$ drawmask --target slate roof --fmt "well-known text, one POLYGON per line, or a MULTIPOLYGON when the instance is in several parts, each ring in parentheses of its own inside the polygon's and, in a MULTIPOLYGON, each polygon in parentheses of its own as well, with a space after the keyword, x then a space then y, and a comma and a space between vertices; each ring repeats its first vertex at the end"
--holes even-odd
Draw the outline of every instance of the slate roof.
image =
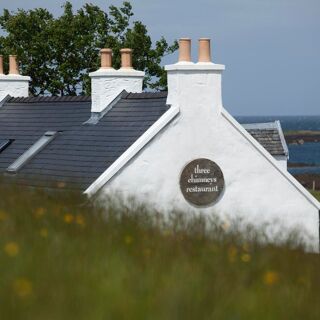
POLYGON ((266 123, 242 124, 242 125, 268 152, 274 156, 288 156, 288 149, 284 137, 279 120, 274 122, 266 123))
MULTIPOLYGON (((74 97, 43 97, 11 98, 0 105, 0 142, 11 139, 15 139, 10 145, 0 152, 0 173, 5 180, 15 181, 21 184, 44 187, 60 187, 85 190, 122 154, 169 109, 166 103, 167 92, 151 93, 131 93, 123 92, 120 98, 110 110, 95 124, 85 124, 91 118, 91 97, 80 96, 74 97), (59 133, 47 146, 21 168, 16 175, 6 173, 6 169, 48 131, 58 131, 59 133)), ((287 153, 281 137, 281 127, 276 123, 271 124, 256 124, 244 125, 247 131, 256 139, 273 155, 283 155, 287 153)))
POLYGON ((11 98, 0 107, 0 136, 1 140, 10 139, 16 139, 11 145, 0 153, 0 172, 21 184, 43 187, 47 186, 54 187, 66 185, 67 188, 84 190, 94 181, 126 150, 169 109, 166 103, 166 94, 160 93, 151 94, 147 93, 137 94, 123 93, 121 98, 105 116, 96 125, 84 124, 90 117, 91 101, 90 97, 65 97, 59 98, 55 97, 35 98, 11 98), (59 135, 20 170, 16 176, 5 173, 7 168, 11 164, 47 131, 60 131, 59 135))

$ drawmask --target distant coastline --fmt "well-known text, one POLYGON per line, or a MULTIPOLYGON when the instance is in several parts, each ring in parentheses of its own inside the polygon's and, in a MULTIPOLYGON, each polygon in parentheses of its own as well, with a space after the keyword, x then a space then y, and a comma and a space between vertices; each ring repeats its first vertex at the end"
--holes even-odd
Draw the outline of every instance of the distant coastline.
POLYGON ((317 165, 315 164, 306 163, 296 162, 288 162, 288 168, 298 168, 313 167, 317 167, 317 165))
POLYGON ((288 131, 284 132, 285 137, 287 144, 298 144, 300 145, 306 143, 306 142, 311 143, 316 143, 320 142, 320 131, 302 130, 294 130, 296 131, 291 130, 293 131, 288 131))
POLYGON ((285 139, 288 145, 289 151, 288 171, 306 188, 310 190, 314 189, 320 191, 320 115, 310 116, 305 116, 302 115, 298 116, 240 116, 236 118, 242 124, 251 123, 263 123, 272 122, 279 120, 284 133, 285 139))
MULTIPOLYGON (((293 130, 284 132, 285 138, 288 145, 302 145, 305 143, 320 143, 320 131, 304 130, 293 130)), ((320 190, 320 174, 310 173, 303 173, 299 174, 294 174, 294 177, 306 188, 310 190, 320 190)), ((317 167, 317 164, 313 163, 296 162, 292 162, 288 161, 288 168, 310 168, 317 167)))

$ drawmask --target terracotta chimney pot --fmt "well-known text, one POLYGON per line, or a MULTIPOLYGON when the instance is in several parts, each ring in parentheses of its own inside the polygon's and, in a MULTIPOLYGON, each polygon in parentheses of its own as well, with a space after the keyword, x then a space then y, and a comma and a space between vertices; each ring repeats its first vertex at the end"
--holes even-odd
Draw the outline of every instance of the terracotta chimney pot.
POLYGON ((17 56, 15 55, 9 55, 9 74, 19 74, 18 66, 17 61, 17 56))
POLYGON ((121 69, 133 69, 132 64, 132 49, 126 48, 124 48, 120 50, 121 56, 121 69))
POLYGON ((179 41, 179 62, 191 62, 191 39, 189 38, 181 38, 179 41))
POLYGON ((208 38, 200 38, 199 41, 199 53, 198 62, 203 62, 208 63, 206 62, 211 62, 211 54, 210 43, 210 39, 208 38))
POLYGON ((100 50, 101 58, 101 68, 103 69, 107 69, 112 68, 112 49, 106 48, 104 48, 100 50))
POLYGON ((4 74, 3 65, 3 57, 4 56, 0 55, 0 75, 4 74))

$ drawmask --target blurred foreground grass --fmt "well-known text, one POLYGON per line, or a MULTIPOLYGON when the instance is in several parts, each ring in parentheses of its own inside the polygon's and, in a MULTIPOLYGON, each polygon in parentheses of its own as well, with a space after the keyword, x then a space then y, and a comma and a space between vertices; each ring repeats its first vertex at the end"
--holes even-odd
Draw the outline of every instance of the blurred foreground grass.
POLYGON ((16 319, 32 320, 71 319, 241 319, 320 319, 320 260, 317 254, 306 253, 298 247, 292 250, 292 244, 280 246, 258 244, 253 233, 251 242, 244 239, 227 224, 214 223, 206 230, 200 217, 187 221, 176 212, 166 223, 158 213, 141 208, 131 211, 124 208, 105 210, 93 206, 83 197, 72 193, 54 194, 41 191, 31 191, 0 185, 1 200, 0 205, 0 320, 16 319))

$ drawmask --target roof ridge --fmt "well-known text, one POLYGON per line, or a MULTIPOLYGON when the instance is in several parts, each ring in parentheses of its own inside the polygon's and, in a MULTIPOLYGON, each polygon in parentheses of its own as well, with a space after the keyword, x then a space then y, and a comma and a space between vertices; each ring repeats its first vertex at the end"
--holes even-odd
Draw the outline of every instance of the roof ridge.
MULTIPOLYGON (((91 96, 31 96, 29 97, 12 97, 5 102, 8 103, 36 103, 49 102, 53 103, 72 102, 91 102, 91 96)), ((124 99, 159 99, 167 97, 167 91, 158 91, 156 92, 151 92, 131 93, 125 92, 122 97, 124 99)))
POLYGON ((244 128, 249 130, 252 129, 258 129, 263 130, 274 129, 278 130, 278 128, 277 121, 274 121, 270 122, 265 122, 249 123, 245 123, 241 124, 244 128))
POLYGON ((33 97, 12 97, 6 102, 9 103, 31 103, 52 102, 57 103, 66 102, 90 102, 91 100, 91 96, 35 96, 37 97, 31 96, 33 97))
POLYGON ((128 93, 128 95, 124 98, 127 99, 149 99, 166 98, 167 96, 167 91, 158 91, 156 92, 150 92, 132 93, 128 93))

